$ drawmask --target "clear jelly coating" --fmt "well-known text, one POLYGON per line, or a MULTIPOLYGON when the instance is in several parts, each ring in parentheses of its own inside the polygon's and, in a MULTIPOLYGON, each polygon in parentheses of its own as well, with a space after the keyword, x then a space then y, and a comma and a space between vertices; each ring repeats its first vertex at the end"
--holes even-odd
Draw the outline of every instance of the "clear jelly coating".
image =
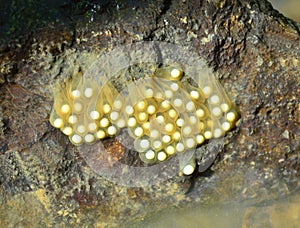
MULTIPOLYGON (((98 83, 91 78, 87 79, 79 75, 70 79, 54 88, 54 103, 50 118, 50 122, 54 128, 58 128, 67 136, 74 145, 78 146, 84 143, 90 144, 102 139, 117 135, 121 128, 128 128, 129 136, 134 139, 134 147, 143 162, 150 164, 157 162, 162 162, 178 153, 183 153, 196 147, 213 138, 220 138, 228 131, 233 128, 239 117, 237 111, 218 81, 205 69, 198 74, 198 87, 182 80, 185 74, 183 69, 178 65, 171 65, 158 68, 149 80, 139 80, 127 87, 126 94, 119 93, 112 82, 98 83)), ((196 164, 193 159, 180 168, 183 174, 188 175, 193 174, 196 164)))

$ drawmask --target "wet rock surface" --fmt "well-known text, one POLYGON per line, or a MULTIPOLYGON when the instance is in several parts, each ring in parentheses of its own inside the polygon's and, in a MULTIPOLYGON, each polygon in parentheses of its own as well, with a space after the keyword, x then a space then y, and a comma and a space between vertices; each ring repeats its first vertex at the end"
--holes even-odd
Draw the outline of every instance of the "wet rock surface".
MULTIPOLYGON (((124 8, 101 13, 102 20, 96 21, 88 26, 79 26, 72 30, 67 27, 47 28, 30 33, 0 48, 0 164, 0 177, 2 204, 0 208, 1 221, 6 225, 39 226, 60 224, 73 225, 116 226, 138 221, 159 211, 174 207, 189 208, 202 204, 211 205, 223 203, 249 201, 250 205, 286 197, 293 194, 299 194, 300 150, 300 54, 299 25, 279 14, 266 1, 240 1, 236 0, 212 1, 172 1, 147 1, 141 6, 124 8), (169 42, 194 50, 212 67, 218 72, 220 81, 237 107, 241 116, 240 122, 237 128, 225 136, 223 148, 213 147, 212 150, 218 150, 218 156, 213 165, 204 172, 196 172, 191 176, 176 176, 156 185, 142 188, 126 187, 113 183, 98 175, 87 165, 78 151, 59 130, 52 128, 48 120, 53 100, 50 87, 76 74, 85 72, 100 54, 120 45, 149 40, 169 42), (7 207, 11 212, 11 219, 7 219, 7 207)), ((108 140, 104 142, 111 153, 122 153, 122 147, 117 141, 108 140)), ((250 219, 252 214, 248 211, 245 223, 250 219)))

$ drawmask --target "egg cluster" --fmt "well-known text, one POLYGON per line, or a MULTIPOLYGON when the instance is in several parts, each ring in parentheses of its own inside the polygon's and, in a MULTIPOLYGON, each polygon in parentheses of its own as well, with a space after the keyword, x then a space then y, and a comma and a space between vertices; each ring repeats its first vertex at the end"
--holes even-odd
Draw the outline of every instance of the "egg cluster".
MULTIPOLYGON (((50 121, 53 126, 60 129, 64 134, 68 135, 71 142, 76 145, 84 143, 92 143, 100 139, 115 136, 121 128, 127 128, 129 134, 134 140, 134 148, 139 154, 142 161, 148 164, 164 161, 176 153, 182 153, 195 148, 211 138, 220 138, 235 125, 238 115, 230 101, 220 85, 215 79, 207 76, 199 78, 197 87, 186 81, 181 80, 184 73, 180 66, 165 66, 157 69, 152 77, 139 80, 129 85, 120 94, 110 81, 101 86, 92 80, 79 77, 74 79, 54 89, 54 107, 51 114, 50 121)), ((187 175, 191 174, 195 168, 195 161, 191 160, 182 168, 182 172, 187 175)))
POLYGON ((91 80, 85 80, 79 76, 54 89, 54 107, 50 117, 50 121, 53 126, 60 129, 65 135, 69 136, 70 141, 75 145, 80 145, 83 143, 93 143, 98 139, 102 139, 116 135, 119 129, 116 125, 112 124, 112 121, 115 117, 116 112, 112 112, 112 107, 118 108, 119 106, 118 101, 114 101, 114 97, 118 96, 118 93, 112 84, 108 82, 103 86, 100 92, 98 92, 99 85, 91 80))

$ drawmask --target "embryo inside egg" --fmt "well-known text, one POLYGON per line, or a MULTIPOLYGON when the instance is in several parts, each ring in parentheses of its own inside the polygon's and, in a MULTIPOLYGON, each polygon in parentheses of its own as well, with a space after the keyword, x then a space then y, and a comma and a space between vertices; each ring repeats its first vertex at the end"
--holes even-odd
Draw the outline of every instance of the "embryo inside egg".
MULTIPOLYGON (((77 75, 65 82, 56 86, 53 91, 54 95, 54 104, 50 119, 52 126, 59 129, 67 136, 74 145, 78 146, 84 143, 90 144, 103 139, 116 136, 121 128, 127 128, 129 135, 134 141, 133 147, 139 154, 140 159, 145 163, 150 164, 164 161, 174 155, 184 153, 204 143, 209 139, 222 137, 228 131, 234 127, 238 117, 238 113, 218 81, 207 71, 199 72, 198 81, 192 83, 187 80, 188 76, 179 64, 158 66, 151 75, 129 83, 123 90, 118 91, 113 81, 108 81, 103 84, 97 82, 93 79, 77 75)), ((191 158, 181 169, 182 173, 186 175, 192 174, 196 166, 195 159, 191 158)))

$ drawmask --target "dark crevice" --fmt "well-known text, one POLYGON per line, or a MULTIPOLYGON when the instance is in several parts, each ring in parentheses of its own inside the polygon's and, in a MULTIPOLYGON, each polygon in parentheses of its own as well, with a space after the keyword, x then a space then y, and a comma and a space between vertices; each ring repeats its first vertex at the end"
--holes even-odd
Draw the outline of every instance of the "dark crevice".
POLYGON ((163 2, 163 6, 161 10, 161 13, 157 16, 156 21, 156 27, 150 31, 149 35, 148 35, 143 39, 146 41, 152 41, 155 36, 155 32, 159 29, 161 29, 158 26, 159 22, 167 13, 170 9, 172 5, 172 0, 164 0, 163 2))
POLYGON ((157 19, 159 19, 168 12, 172 4, 172 0, 164 0, 163 3, 163 7, 159 18, 157 19))

